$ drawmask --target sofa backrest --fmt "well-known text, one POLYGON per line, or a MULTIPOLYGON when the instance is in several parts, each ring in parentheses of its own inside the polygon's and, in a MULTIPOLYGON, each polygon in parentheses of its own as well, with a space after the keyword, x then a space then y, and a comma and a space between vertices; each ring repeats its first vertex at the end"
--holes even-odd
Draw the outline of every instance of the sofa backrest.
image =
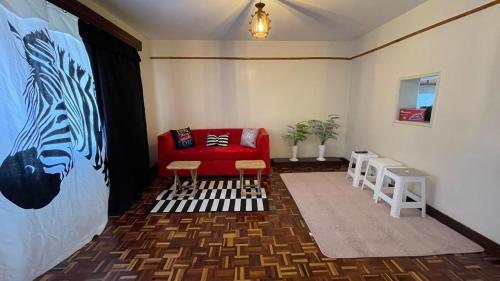
POLYGON ((243 129, 241 128, 223 128, 221 129, 191 129, 196 145, 204 144, 206 143, 207 135, 209 134, 220 135, 224 134, 229 133, 229 143, 232 144, 240 144, 241 140, 241 136, 243 129))

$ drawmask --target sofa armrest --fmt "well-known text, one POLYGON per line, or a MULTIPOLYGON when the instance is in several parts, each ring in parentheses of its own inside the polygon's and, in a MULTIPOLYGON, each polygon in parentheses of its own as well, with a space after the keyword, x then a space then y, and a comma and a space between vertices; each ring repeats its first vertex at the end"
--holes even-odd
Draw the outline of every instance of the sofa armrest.
POLYGON ((165 171, 166 173, 166 167, 170 161, 169 159, 171 154, 175 149, 174 142, 173 138, 170 132, 166 132, 165 134, 159 135, 157 139, 158 143, 158 170, 161 177, 165 171))
POLYGON ((269 135, 265 129, 261 128, 259 131, 259 134, 256 141, 257 150, 260 157, 266 164, 266 168, 264 171, 264 175, 269 175, 270 171, 270 152, 269 135))
POLYGON ((261 151, 261 149, 267 146, 268 148, 269 146, 269 135, 265 129, 264 128, 260 128, 259 131, 259 133, 257 137, 256 144, 258 150, 261 151))

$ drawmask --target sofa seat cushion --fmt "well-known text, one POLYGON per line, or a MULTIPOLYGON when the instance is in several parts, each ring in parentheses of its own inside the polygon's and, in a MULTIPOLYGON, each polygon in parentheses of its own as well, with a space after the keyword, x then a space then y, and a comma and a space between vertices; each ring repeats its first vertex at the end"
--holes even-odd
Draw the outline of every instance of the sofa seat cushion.
POLYGON ((214 160, 245 160, 258 159, 258 151, 256 148, 246 147, 239 145, 234 144, 226 147, 221 147, 217 146, 213 147, 209 147, 199 146, 187 149, 182 150, 178 150, 172 153, 172 156, 177 160, 183 161, 188 160, 199 160, 203 161, 214 160))

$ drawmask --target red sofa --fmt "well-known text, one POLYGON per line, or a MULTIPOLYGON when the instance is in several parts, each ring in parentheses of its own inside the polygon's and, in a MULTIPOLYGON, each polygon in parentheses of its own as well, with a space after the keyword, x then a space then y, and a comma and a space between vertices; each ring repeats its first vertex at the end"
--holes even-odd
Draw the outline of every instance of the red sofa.
MULTIPOLYGON (((174 141, 172 135, 168 132, 158 136, 158 157, 159 175, 165 177, 173 176, 172 172, 167 170, 166 167, 171 161, 181 161, 198 160, 202 162, 198 171, 198 176, 238 175, 238 171, 235 168, 235 160, 254 160, 258 159, 266 161, 266 168, 263 172, 263 175, 269 175, 270 171, 270 159, 269 136, 265 129, 260 128, 256 143, 256 148, 253 148, 240 145, 242 129, 238 129, 193 129, 192 133, 196 146, 188 149, 176 150, 174 147, 174 141), (219 135, 229 133, 229 147, 206 147, 206 138, 209 133, 219 135)), ((182 171, 180 176, 188 176, 190 172, 182 171)), ((249 171, 244 174, 256 174, 256 171, 249 171)))

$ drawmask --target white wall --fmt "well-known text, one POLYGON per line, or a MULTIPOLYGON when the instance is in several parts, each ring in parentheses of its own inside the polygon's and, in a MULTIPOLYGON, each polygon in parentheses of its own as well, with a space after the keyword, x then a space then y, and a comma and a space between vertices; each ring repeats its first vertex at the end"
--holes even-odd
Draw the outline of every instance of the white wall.
MULTIPOLYGON (((327 156, 343 156, 350 80, 350 62, 337 60, 250 61, 228 60, 153 60, 154 86, 155 104, 148 108, 158 113, 156 118, 148 119, 148 125, 153 125, 155 134, 160 134, 167 130, 188 126, 192 128, 241 127, 266 127, 270 134, 272 157, 290 157, 290 145, 281 136, 286 132, 286 125, 314 118, 326 118, 329 113, 336 113, 340 115, 341 130, 339 140, 327 142, 327 156)), ((238 41, 234 42, 198 41, 152 41, 152 55, 157 56, 328 56, 349 55, 351 47, 348 43, 306 42, 276 42, 238 41)), ((299 155, 304 156, 317 156, 318 139, 312 138, 301 145, 299 155)))
MULTIPOLYGON (((500 203, 500 184, 497 179, 500 172, 500 5, 488 9, 426 32, 376 52, 352 61, 350 101, 345 156, 353 149, 370 149, 382 155, 396 159, 430 174, 427 199, 430 205, 500 244, 500 203), (440 72, 440 84, 431 128, 393 123, 400 77, 440 72)), ((361 38, 355 45, 367 50, 423 27, 477 6, 487 1, 434 0, 427 2, 361 38)))
MULTIPOLYGON (((496 203, 500 195, 500 185, 494 179, 500 172, 500 83, 500 33, 500 9, 499 5, 429 31, 353 61, 173 61, 149 60, 149 55, 198 56, 348 56, 365 51, 488 2, 490 0, 430 0, 351 43, 250 41, 246 42, 180 41, 149 41, 122 21, 96 5, 93 0, 80 0, 143 41, 144 47, 141 66, 150 146, 151 164, 156 163, 156 136, 167 129, 189 125, 193 127, 240 126, 264 126, 270 129, 274 157, 288 155, 288 148, 281 138, 285 124, 334 112, 342 115, 342 135, 347 131, 346 139, 330 143, 329 155, 348 155, 350 150, 368 148, 430 173, 428 203, 439 210, 500 244, 500 204, 496 203), (394 123, 399 78, 441 71, 441 80, 432 128, 394 123)), ((302 149, 302 155, 315 155, 315 146, 313 141, 302 149)))

